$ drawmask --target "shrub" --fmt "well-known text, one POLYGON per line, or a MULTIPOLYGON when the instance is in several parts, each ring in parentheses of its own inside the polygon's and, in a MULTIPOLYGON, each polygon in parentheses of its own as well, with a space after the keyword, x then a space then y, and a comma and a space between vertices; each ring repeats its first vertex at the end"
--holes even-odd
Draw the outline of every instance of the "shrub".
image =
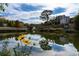
POLYGON ((48 44, 48 41, 46 40, 41 40, 39 43, 41 48, 44 50, 51 50, 51 48, 48 44))

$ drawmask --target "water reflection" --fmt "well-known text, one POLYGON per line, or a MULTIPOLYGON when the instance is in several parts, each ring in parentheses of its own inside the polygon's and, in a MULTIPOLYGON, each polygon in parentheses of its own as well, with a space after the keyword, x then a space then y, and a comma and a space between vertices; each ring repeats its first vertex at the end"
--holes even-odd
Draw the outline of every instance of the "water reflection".
POLYGON ((57 44, 53 44, 55 45, 52 45, 53 50, 56 51, 61 52, 59 51, 64 51, 65 50, 64 47, 57 44))
MULTIPOLYGON (((14 37, 13 36, 12 37, 10 36, 10 38, 4 38, 4 41, 3 38, 0 37, 0 39, 2 39, 2 40, 0 40, 0 51, 2 51, 3 50, 4 42, 7 42, 7 48, 10 49, 11 51, 15 51, 18 50, 18 52, 20 55, 24 55, 20 51, 22 51, 24 54, 26 50, 26 52, 30 50, 29 47, 33 45, 33 43, 35 43, 35 45, 33 47, 30 55, 32 55, 32 56, 35 55, 35 56, 43 56, 43 55, 47 55, 48 56, 48 55, 56 55, 57 56, 57 55, 71 55, 72 56, 78 55, 78 52, 77 49, 75 48, 73 43, 67 43, 63 45, 56 43, 56 39, 55 42, 52 43, 52 44, 49 44, 52 47, 52 50, 47 50, 46 51, 41 49, 40 45, 39 45, 39 41, 41 41, 41 40, 45 40, 49 38, 47 38, 41 35, 38 34, 29 34, 24 37, 29 39, 32 40, 32 43, 27 47, 25 46, 25 44, 17 40, 16 40, 16 37, 14 37), (18 43, 20 47, 18 47, 18 43), (17 48, 15 50, 12 49, 17 48), (21 46, 23 46, 22 48, 21 46), (23 47, 25 47, 23 48, 23 47), (21 49, 23 49, 21 50, 21 49)), ((14 53, 12 52, 12 54, 11 55, 14 55, 14 53)), ((18 55, 18 54, 17 54, 18 55)))

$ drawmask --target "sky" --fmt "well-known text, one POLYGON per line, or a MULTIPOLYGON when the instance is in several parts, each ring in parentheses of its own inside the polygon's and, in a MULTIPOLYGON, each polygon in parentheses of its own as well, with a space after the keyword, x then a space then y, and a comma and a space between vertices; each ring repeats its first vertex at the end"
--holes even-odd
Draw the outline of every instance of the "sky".
POLYGON ((31 2, 21 3, 9 3, 8 8, 7 6, 5 12, 0 12, 0 16, 4 16, 6 19, 13 20, 17 20, 27 23, 32 24, 30 23, 36 24, 38 24, 45 21, 40 20, 39 15, 40 17, 41 12, 44 10, 52 10, 53 12, 51 16, 51 17, 60 15, 64 15, 72 17, 76 15, 78 13, 79 7, 78 8, 79 4, 79 3, 51 3, 52 1, 50 3, 48 2, 49 3, 44 3, 44 0, 43 2, 41 1, 42 2, 36 1, 32 1, 34 2, 29 1, 31 2))

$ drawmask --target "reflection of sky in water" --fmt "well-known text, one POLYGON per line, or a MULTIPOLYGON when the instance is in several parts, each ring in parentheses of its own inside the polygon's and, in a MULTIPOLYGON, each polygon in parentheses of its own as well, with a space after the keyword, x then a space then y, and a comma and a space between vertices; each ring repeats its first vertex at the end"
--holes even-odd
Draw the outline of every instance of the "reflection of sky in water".
POLYGON ((26 35, 26 38, 30 39, 29 38, 32 40, 36 40, 37 41, 41 39, 42 38, 41 35, 36 35, 38 34, 33 35, 30 34, 26 35))
MULTIPOLYGON (((32 39, 32 42, 36 44, 33 48, 32 50, 32 54, 30 55, 36 55, 34 56, 39 55, 37 56, 42 55, 40 56, 47 55, 72 55, 73 56, 78 55, 77 49, 75 48, 73 44, 69 43, 69 44, 60 45, 55 43, 51 45, 52 49, 53 50, 44 51, 40 48, 39 41, 46 38, 42 37, 40 36, 42 35, 38 35, 34 34, 36 35, 30 34, 29 34, 24 37, 29 39, 29 37, 31 41, 32 39)), ((20 43, 20 45, 25 45, 19 41, 16 41, 14 37, 12 38, 8 38, 8 46, 9 48, 13 48, 17 46, 17 43, 20 43)), ((2 45, 5 40, 1 40, 3 41, 0 41, 0 51, 2 46, 2 45)))
POLYGON ((52 49, 55 51, 61 52, 59 51, 64 51, 64 47, 61 46, 57 44, 53 44, 55 45, 52 45, 52 49))

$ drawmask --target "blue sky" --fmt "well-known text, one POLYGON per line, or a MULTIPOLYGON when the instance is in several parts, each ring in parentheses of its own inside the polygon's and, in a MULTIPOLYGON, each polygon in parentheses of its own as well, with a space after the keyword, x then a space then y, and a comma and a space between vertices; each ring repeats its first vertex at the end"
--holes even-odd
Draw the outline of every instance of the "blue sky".
POLYGON ((53 14, 56 14, 61 13, 66 11, 66 8, 58 7, 57 7, 53 10, 53 14))
POLYGON ((27 4, 21 4, 19 8, 15 7, 13 8, 19 11, 26 11, 27 12, 40 10, 43 6, 39 5, 33 6, 35 5, 27 4))
POLYGON ((39 15, 40 17, 41 12, 44 10, 52 10, 53 11, 53 15, 52 13, 51 17, 61 15, 65 14, 63 15, 70 16, 71 17, 76 15, 78 11, 79 7, 78 8, 79 4, 77 3, 69 3, 65 4, 61 3, 52 3, 54 4, 50 3, 45 4, 47 3, 41 3, 37 2, 39 3, 9 3, 9 4, 8 8, 7 6, 5 12, 1 12, 0 15, 0 16, 4 16, 6 18, 10 20, 17 20, 27 23, 34 23, 35 24, 36 23, 37 24, 45 21, 40 20, 39 15))

